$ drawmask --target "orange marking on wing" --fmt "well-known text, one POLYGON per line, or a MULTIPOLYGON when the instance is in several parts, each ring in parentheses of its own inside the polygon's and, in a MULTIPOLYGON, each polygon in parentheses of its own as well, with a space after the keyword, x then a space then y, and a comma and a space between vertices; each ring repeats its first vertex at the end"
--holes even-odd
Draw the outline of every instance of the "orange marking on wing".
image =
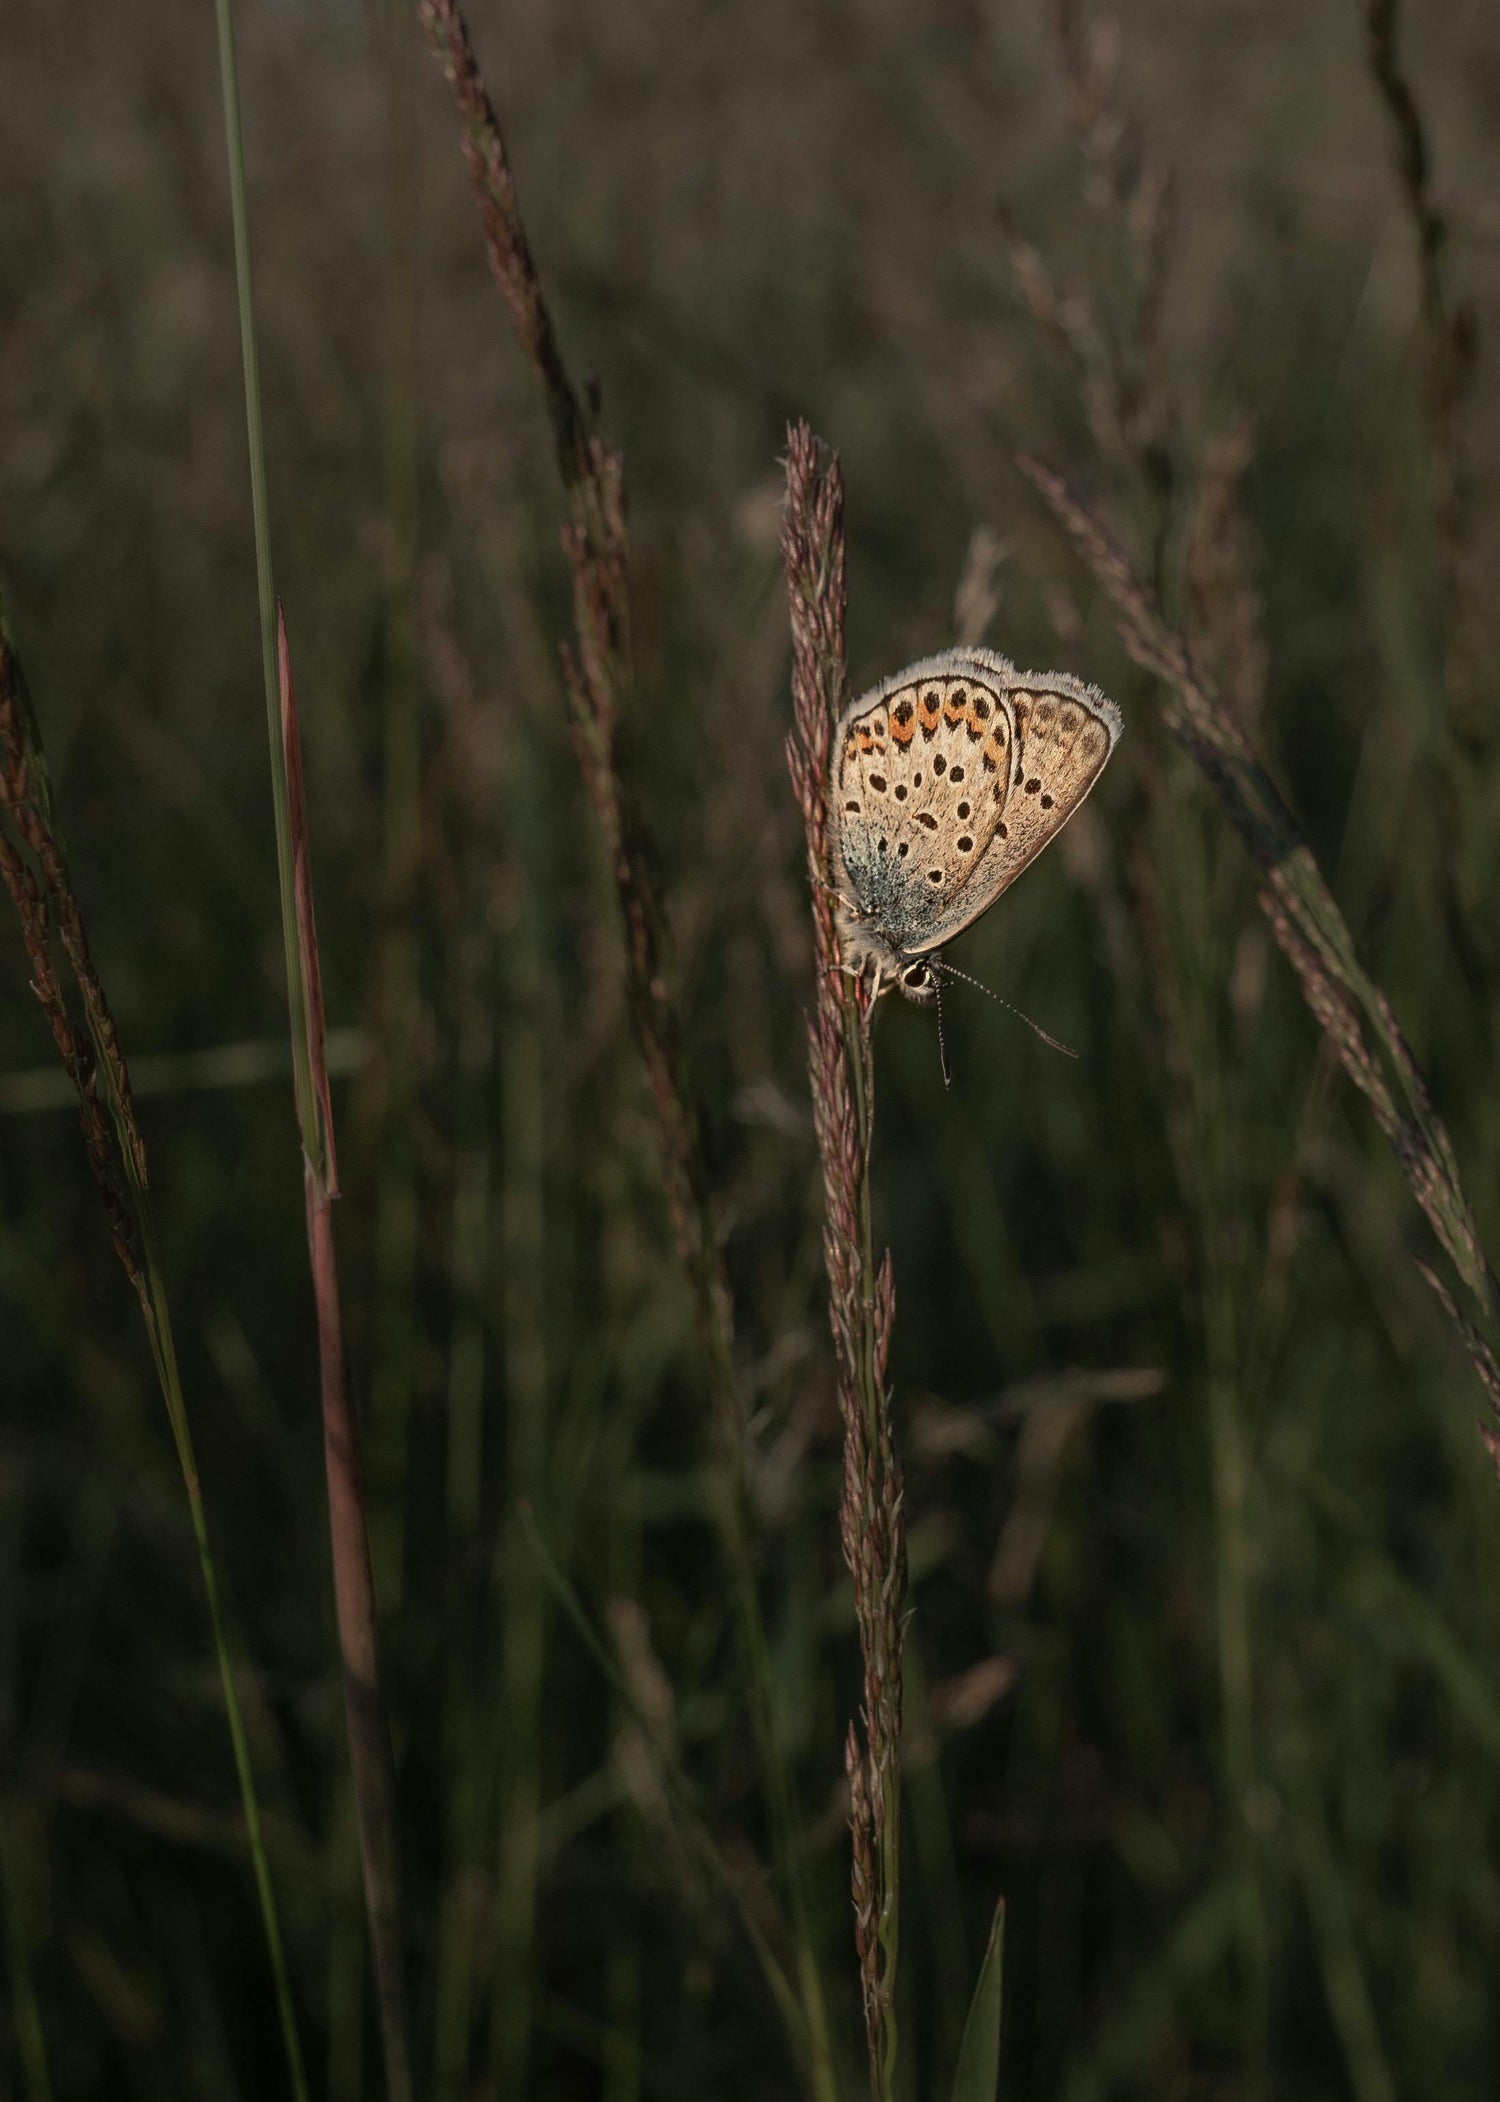
POLYGON ((903 747, 910 744, 916 733, 916 711, 910 699, 902 699, 891 714, 891 734, 894 740, 903 747))
POLYGON ((948 724, 955 726, 964 720, 967 712, 967 691, 961 687, 951 690, 944 707, 944 713, 948 724))

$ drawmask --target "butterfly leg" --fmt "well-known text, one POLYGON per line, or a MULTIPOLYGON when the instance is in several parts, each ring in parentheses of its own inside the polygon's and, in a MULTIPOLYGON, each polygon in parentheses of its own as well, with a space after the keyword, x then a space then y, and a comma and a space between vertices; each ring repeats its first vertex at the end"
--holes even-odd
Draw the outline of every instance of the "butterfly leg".
POLYGON ((829 882, 820 876, 814 875, 812 880, 816 887, 828 894, 855 922, 866 923, 875 917, 874 911, 863 909, 835 884, 829 882))

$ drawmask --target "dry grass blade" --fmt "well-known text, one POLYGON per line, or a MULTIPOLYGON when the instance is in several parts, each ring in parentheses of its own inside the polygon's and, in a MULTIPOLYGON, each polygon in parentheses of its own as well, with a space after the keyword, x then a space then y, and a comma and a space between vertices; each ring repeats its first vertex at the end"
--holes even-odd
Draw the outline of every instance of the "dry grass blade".
POLYGON ((37 994, 65 1070, 77 1093, 86 1151, 103 1200, 114 1246, 138 1299, 184 1482, 214 1642, 292 2092, 305 2102, 307 2088, 283 1939, 265 1849, 259 1806, 233 1671, 193 1442, 177 1362, 173 1327, 158 1255, 145 1149, 114 1019, 94 962, 55 817, 46 759, 20 663, 0 612, 0 804, 14 825, 20 848, 0 830, 0 872, 17 910, 37 994), (52 952, 54 928, 76 985, 84 1023, 73 1022, 52 952))
POLYGON ((1488 1329, 1500 1333, 1500 1287, 1486 1257, 1450 1139, 1384 992, 1367 975, 1357 957, 1348 927, 1293 816, 1254 754, 1242 726, 1228 710, 1106 527, 1052 470, 1024 454, 1019 462, 1113 601, 1121 640, 1135 661, 1164 681, 1163 713, 1168 729, 1203 772, 1267 879, 1259 900, 1331 1045, 1371 1106, 1425 1215, 1475 1300, 1488 1329), (1367 1029, 1385 1062, 1384 1069, 1364 1036, 1367 1029), (1392 1081, 1405 1102, 1398 1110, 1392 1081))
POLYGON ((677 1252, 688 1280, 719 1438, 724 1484, 716 1512, 746 1665, 746 1687, 779 1870, 787 1898, 814 2091, 826 2100, 835 2091, 826 2015, 808 1921, 797 1816, 780 1748, 745 1509, 744 1458, 745 1416, 734 1368, 733 1308, 693 1103, 683 1073, 666 917, 658 895, 649 840, 622 782, 616 728, 632 684, 624 466, 619 452, 598 433, 564 363, 520 212, 506 145, 461 13, 452 0, 421 0, 418 16, 452 89, 463 128, 463 154, 476 191, 491 267, 509 308, 518 342, 541 383, 568 505, 562 538, 573 581, 574 636, 561 652, 574 746, 608 860, 624 934, 626 1006, 648 1082, 657 1127, 660 1168, 677 1252))
POLYGON ((803 423, 789 430, 783 546, 793 647, 794 731, 788 741, 788 764, 806 829, 817 974, 816 1000, 808 1025, 810 1079, 825 1198, 824 1242, 844 1444, 841 1538, 853 1585, 864 1673, 864 1745, 851 1725, 846 1748, 853 1832, 853 1893, 874 2095, 892 2094, 896 2048, 895 1986, 898 1953, 902 1627, 905 1563, 902 1477, 894 1456, 886 1374, 895 1307, 890 1254, 876 1266, 873 1253, 869 1164, 873 1114, 872 987, 843 972, 834 918, 834 870, 828 800, 832 735, 845 700, 843 495, 840 468, 803 423))
POLYGON ((298 971, 306 1030, 305 1056, 294 1069, 308 1072, 310 1100, 297 1103, 302 1129, 316 1134, 317 1152, 304 1154, 305 1210, 319 1340, 319 1368, 333 1577, 361 1855, 391 2102, 406 2102, 412 2092, 402 1948, 399 1868, 389 1734, 381 1696, 375 1603, 358 1426, 349 1397, 332 1208, 338 1186, 326 1053, 320 965, 313 902, 298 712, 283 611, 278 605, 277 656, 288 836, 293 869, 298 971))

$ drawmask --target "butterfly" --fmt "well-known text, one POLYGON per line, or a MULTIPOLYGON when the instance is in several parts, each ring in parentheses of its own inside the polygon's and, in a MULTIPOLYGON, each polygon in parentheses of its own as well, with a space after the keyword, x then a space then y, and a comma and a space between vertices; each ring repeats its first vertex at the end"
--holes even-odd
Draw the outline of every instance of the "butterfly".
POLYGON ((955 648, 901 670, 851 703, 834 733, 830 786, 836 843, 837 919, 844 968, 873 975, 877 995, 894 986, 919 1006, 938 1001, 942 945, 978 919, 1067 823, 1097 781, 1123 730, 1119 710, 1097 689, 1062 673, 1021 673, 999 654, 976 646, 955 648))

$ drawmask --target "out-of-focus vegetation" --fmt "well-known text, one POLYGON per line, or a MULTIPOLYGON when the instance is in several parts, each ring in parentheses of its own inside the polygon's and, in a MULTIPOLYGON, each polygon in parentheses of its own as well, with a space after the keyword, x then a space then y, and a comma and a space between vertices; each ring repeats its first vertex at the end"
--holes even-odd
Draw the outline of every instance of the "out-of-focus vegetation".
MULTIPOLYGON (((1013 2097, 1487 2096, 1500 2060, 1500 1491, 1475 1430, 1483 1397, 1413 1262, 1434 1245, 1367 1110, 1322 1043, 1260 916, 1250 867, 1012 454, 1044 454, 1110 512, 1178 617, 1201 628, 1427 1073, 1491 1250, 1500 1244, 1500 18, 1474 3, 1413 11, 1405 62, 1432 151, 1449 302, 1478 323, 1453 426, 1465 487, 1457 600, 1434 526, 1429 331, 1414 230, 1354 0, 1325 9, 1136 0, 1116 27, 1056 7, 476 3, 470 17, 505 123, 533 244, 575 369, 596 374, 631 504, 635 689, 624 728, 626 777, 657 841, 687 1068, 734 1291, 746 1465, 781 1735, 808 1832, 814 1928, 849 2092, 862 2092, 842 1742, 860 1672, 835 1513, 840 1492, 803 1014, 812 991, 799 821, 786 779, 786 600, 777 550, 785 423, 804 413, 842 454, 858 682, 951 641, 962 626, 1024 663, 1066 666, 1118 698, 1126 742, 1088 809, 954 957, 1079 1049, 1075 1065, 976 993, 946 1002, 953 1091, 945 1095, 929 1016, 883 1013, 877 1034, 877 1230, 892 1248, 909 1552, 902 2063, 912 2098, 944 2093, 998 1894, 1007 1898, 1003 2092, 1013 2097), (1135 358, 1147 408, 1113 451, 1094 331, 1135 358), (1159 320, 1138 269, 1148 171, 1172 170, 1159 320)), ((288 606, 307 773, 344 1196, 337 1215, 393 1717, 419 2092, 439 2096, 759 2097, 800 2092, 743 1913, 780 1935, 717 1508, 719 1452, 624 1006, 609 877, 568 742, 556 645, 570 631, 551 444, 484 260, 450 102, 405 10, 250 3, 238 15, 277 579, 288 606), (698 1821, 665 1789, 640 1714, 681 1764, 698 1821), (581 1639, 576 1608, 612 1647, 628 1697, 581 1639)), ((315 1351, 271 829, 231 247, 212 10, 0 11, 0 586, 28 670, 72 870, 135 1077, 185 1386, 316 2093, 382 2093, 328 1577, 315 1351)), ((216 1672, 171 1434, 8 915, 0 923, 0 2096, 263 2096, 286 2081, 216 1672)))

